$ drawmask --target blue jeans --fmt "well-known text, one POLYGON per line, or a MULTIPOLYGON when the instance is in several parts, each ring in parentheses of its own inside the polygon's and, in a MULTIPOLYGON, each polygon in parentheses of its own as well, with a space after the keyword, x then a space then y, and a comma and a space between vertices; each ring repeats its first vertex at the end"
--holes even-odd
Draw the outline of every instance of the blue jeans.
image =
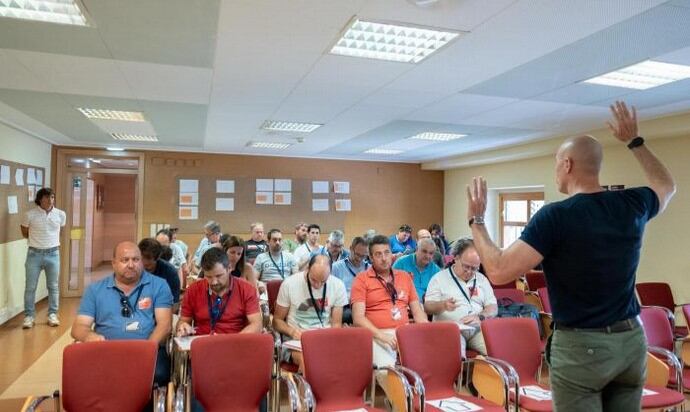
POLYGON ((57 315, 59 302, 59 274, 60 260, 58 248, 50 249, 38 249, 29 247, 25 263, 26 278, 24 298, 25 316, 35 317, 35 306, 36 290, 41 270, 45 270, 46 280, 46 284, 49 295, 49 314, 56 313, 57 315))

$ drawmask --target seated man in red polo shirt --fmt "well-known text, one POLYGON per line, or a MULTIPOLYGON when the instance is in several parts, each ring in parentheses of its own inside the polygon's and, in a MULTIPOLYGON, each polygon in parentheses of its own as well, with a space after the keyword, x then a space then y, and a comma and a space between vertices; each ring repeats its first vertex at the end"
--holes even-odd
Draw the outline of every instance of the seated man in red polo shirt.
POLYGON ((176 329, 176 336, 236 333, 260 333, 262 329, 262 320, 256 290, 253 285, 241 278, 230 276, 228 257, 220 248, 211 248, 203 254, 201 261, 201 268, 204 272, 204 278, 192 284, 185 292, 182 304, 180 316, 176 329))
MULTIPOLYGON (((355 326, 364 327, 372 331, 374 336, 373 353, 373 361, 375 366, 391 366, 395 364, 397 353, 397 343, 395 335, 395 328, 409 323, 408 308, 410 309, 416 323, 424 323, 429 321, 421 305, 411 276, 406 272, 392 269, 392 254, 389 240, 386 236, 376 235, 369 244, 369 254, 372 264, 369 269, 358 274, 352 284, 351 297, 353 320, 355 326)), ((379 383, 384 389, 383 380, 379 374, 379 383)))

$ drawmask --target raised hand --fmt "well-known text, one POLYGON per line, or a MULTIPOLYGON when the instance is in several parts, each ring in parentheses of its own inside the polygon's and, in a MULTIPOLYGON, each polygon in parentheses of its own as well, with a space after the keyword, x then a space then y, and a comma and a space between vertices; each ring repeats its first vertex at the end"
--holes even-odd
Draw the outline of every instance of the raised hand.
POLYGON ((614 137, 623 142, 626 143, 638 136, 638 127, 636 110, 634 106, 629 110, 625 103, 621 101, 617 101, 610 107, 613 117, 613 122, 606 122, 614 137))
POLYGON ((487 185, 485 180, 481 177, 474 177, 472 183, 467 186, 468 208, 468 220, 476 216, 484 216, 486 210, 487 200, 487 185))

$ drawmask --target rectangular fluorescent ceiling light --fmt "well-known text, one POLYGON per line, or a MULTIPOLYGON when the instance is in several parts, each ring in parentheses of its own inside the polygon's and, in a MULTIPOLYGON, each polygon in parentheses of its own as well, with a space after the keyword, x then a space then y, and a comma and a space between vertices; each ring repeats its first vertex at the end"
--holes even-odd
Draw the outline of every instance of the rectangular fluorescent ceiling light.
POLYGON ((276 149, 285 149, 291 146, 292 145, 288 143, 266 142, 254 142, 250 143, 249 147, 255 148, 276 149))
POLYGON ((115 110, 83 108, 77 108, 84 116, 90 119, 109 120, 129 121, 136 122, 143 122, 146 121, 142 112, 122 111, 115 110))
POLYGON ((111 135, 114 139, 124 141, 150 142, 158 142, 157 136, 143 135, 130 134, 124 133, 111 133, 111 135))
POLYGON ((355 17, 342 36, 330 50, 331 54, 386 60, 390 61, 418 63, 456 38, 461 33, 429 28, 407 26, 405 25, 362 21, 355 17))
POLYGON ((322 126, 322 124, 304 123, 296 122, 280 121, 266 120, 261 127, 262 129, 267 130, 286 132, 308 133, 312 132, 318 128, 322 126))
POLYGON ((372 154, 393 155, 399 154, 403 152, 402 150, 388 149, 374 148, 372 149, 367 150, 363 153, 372 154))
POLYGON ((583 81, 587 83, 642 90, 656 87, 676 81, 690 78, 690 66, 680 65, 647 60, 609 73, 583 81))
POLYGON ((466 134, 443 133, 429 132, 424 132, 410 137, 410 139, 422 140, 435 141, 449 141, 458 139, 467 136, 466 134))
POLYGON ((81 10, 77 0, 0 0, 0 17, 12 18, 70 25, 87 26, 88 24, 86 17, 81 10))

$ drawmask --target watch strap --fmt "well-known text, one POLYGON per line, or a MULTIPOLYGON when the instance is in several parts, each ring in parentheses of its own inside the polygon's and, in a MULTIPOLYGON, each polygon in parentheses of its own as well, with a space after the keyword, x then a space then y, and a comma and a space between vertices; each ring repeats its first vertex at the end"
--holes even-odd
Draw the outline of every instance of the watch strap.
POLYGON ((644 138, 643 138, 639 136, 631 140, 627 145, 627 146, 629 149, 633 149, 637 147, 642 146, 644 143, 644 138))

